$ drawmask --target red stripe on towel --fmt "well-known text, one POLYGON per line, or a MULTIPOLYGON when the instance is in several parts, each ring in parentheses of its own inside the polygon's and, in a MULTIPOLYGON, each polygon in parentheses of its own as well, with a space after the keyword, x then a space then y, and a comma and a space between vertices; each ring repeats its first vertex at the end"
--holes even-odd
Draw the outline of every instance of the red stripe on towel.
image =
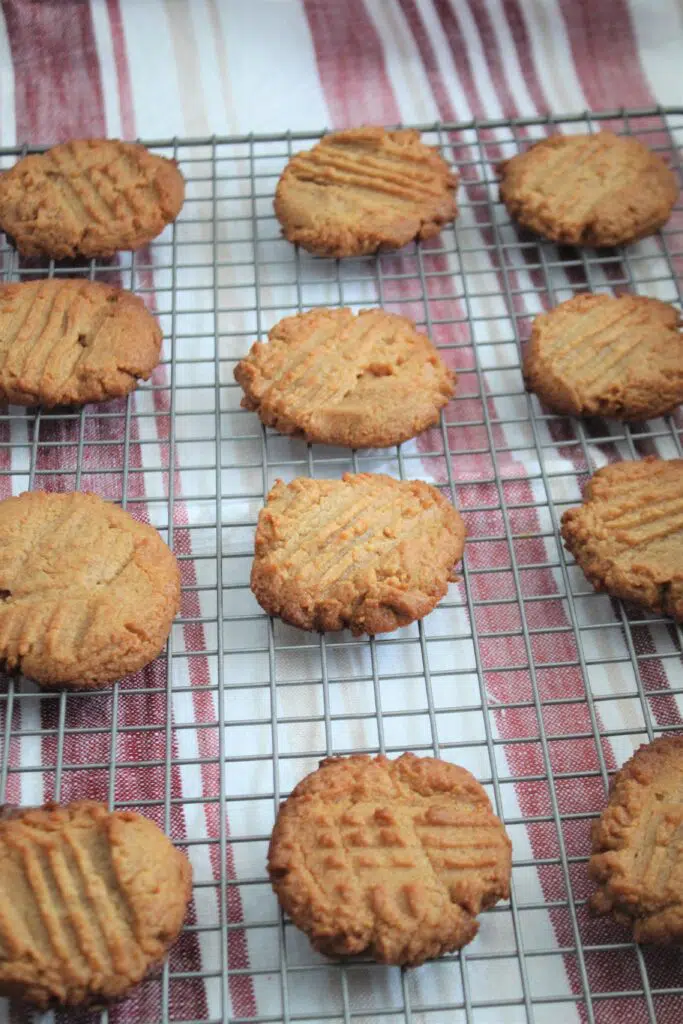
POLYGON ((101 76, 89 3, 66 4, 56 0, 43 0, 39 3, 27 3, 22 0, 2 0, 2 10, 5 18, 14 71, 17 140, 23 142, 49 144, 80 136, 99 137, 106 134, 101 76))

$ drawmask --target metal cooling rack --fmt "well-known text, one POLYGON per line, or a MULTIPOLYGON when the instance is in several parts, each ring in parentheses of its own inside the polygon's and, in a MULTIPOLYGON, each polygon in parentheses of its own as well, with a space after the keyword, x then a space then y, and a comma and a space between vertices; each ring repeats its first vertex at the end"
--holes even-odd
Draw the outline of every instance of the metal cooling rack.
MULTIPOLYGON (((587 474, 608 459, 682 455, 679 415, 636 426, 549 416, 523 388, 518 357, 534 314, 582 289, 627 289, 677 302, 683 247, 683 216, 679 208, 661 235, 620 251, 566 251, 517 233, 497 199, 495 164, 546 133, 609 129, 636 134, 679 168, 682 108, 419 126, 461 171, 460 219, 434 242, 376 258, 330 261, 311 258, 282 240, 271 210, 275 181, 292 151, 312 145, 320 133, 156 141, 150 147, 177 159, 188 183, 182 217, 150 249, 111 264, 23 266, 5 245, 4 279, 78 272, 133 288, 158 312, 165 334, 164 361, 152 380, 127 400, 70 412, 9 409, 0 418, 0 486, 3 496, 30 488, 95 490, 158 526, 182 562, 184 602, 164 659, 108 690, 90 694, 45 694, 24 680, 6 680, 0 694, 0 800, 29 803, 88 796, 153 816, 191 856, 196 874, 192 916, 163 973, 108 1016, 127 1021, 313 1021, 470 1022, 679 1020, 683 1004, 677 955, 637 948, 609 922, 593 922, 586 913, 588 828, 604 802, 610 772, 642 741, 681 725, 681 630, 595 593, 560 547, 558 525, 563 508, 576 503, 587 474), (515 843, 512 899, 481 916, 481 935, 461 953, 408 973, 367 963, 328 964, 280 914, 265 879, 265 850, 278 803, 324 754, 408 750, 443 756, 471 768, 486 786, 515 843), (247 589, 254 527, 265 494, 277 476, 338 475, 349 468, 436 479, 458 505, 470 530, 462 581, 425 622, 374 640, 304 634, 264 616, 247 589), (437 429, 396 450, 353 453, 278 437, 240 407, 232 370, 236 359, 281 316, 320 304, 380 304, 416 318, 460 373, 458 392, 437 429)), ((0 166, 10 166, 26 148, 0 151, 0 166)))

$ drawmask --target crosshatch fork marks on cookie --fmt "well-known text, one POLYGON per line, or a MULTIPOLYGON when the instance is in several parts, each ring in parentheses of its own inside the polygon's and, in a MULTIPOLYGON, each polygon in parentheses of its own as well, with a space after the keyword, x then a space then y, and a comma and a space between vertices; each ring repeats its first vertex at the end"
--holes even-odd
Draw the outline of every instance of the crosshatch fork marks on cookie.
POLYGON ((348 309, 318 309, 282 320, 270 331, 267 344, 257 343, 235 369, 235 377, 246 393, 242 406, 257 411, 262 421, 286 434, 299 433, 312 442, 346 445, 354 448, 391 446, 414 436, 437 422, 440 410, 453 395, 456 376, 449 370, 428 338, 416 331, 413 321, 378 309, 363 310, 356 316, 348 309))
POLYGON ((319 950, 335 955, 348 955, 365 951, 384 962, 416 964, 443 951, 466 945, 477 932, 476 914, 508 894, 511 844, 499 820, 493 814, 486 794, 469 772, 457 766, 405 753, 395 761, 362 757, 325 759, 318 770, 302 781, 280 811, 269 853, 270 878, 283 904, 319 950))
POLYGON ((633 420, 657 416, 677 405, 683 398, 683 334, 680 329, 680 311, 671 305, 652 298, 628 295, 619 296, 581 294, 535 319, 524 368, 527 385, 554 410, 583 416, 600 415, 633 420))
POLYGON ((108 257, 119 250, 136 249, 158 235, 167 223, 177 216, 184 200, 184 182, 175 164, 150 152, 138 144, 102 139, 86 139, 60 144, 45 152, 24 157, 0 179, 0 224, 23 254, 29 256, 47 255, 56 258, 73 258, 78 255, 108 257))
POLYGON ((341 480, 314 480, 299 477, 290 484, 276 483, 259 517, 251 579, 252 590, 263 608, 302 628, 325 631, 348 627, 358 634, 390 631, 424 616, 444 596, 464 546, 464 525, 456 509, 433 487, 420 481, 399 481, 381 474, 345 474, 341 480))
MULTIPOLYGON (((45 159, 48 164, 47 174, 57 186, 64 202, 75 216, 87 223, 94 221, 99 224, 105 224, 117 215, 117 207, 122 201, 116 194, 107 196, 105 190, 108 179, 97 166, 85 163, 74 150, 73 145, 67 143, 58 151, 53 150, 45 154, 45 159)), ((117 184, 125 188, 129 182, 119 180, 117 184)), ((129 210, 133 210, 132 205, 128 203, 129 210)), ((150 192, 149 185, 145 190, 150 192)))
MULTIPOLYGON (((67 205, 74 201, 78 212, 88 223, 92 220, 104 225, 124 216, 144 218, 148 209, 156 204, 164 204, 165 197, 155 178, 150 176, 146 161, 140 157, 145 152, 138 146, 125 144, 117 148, 116 160, 102 159, 107 150, 101 152, 96 148, 86 149, 72 142, 52 148, 44 157, 55 170, 55 181, 61 190, 67 205)), ((53 174, 48 168, 47 175, 53 174)))
MULTIPOLYGON (((311 151, 303 151, 294 157, 290 166, 294 175, 302 181, 310 181, 323 186, 332 184, 346 186, 355 190, 366 190, 373 194, 386 195, 408 204, 414 204, 416 200, 434 198, 441 194, 439 183, 435 182, 433 172, 434 161, 419 149, 402 148, 398 145, 381 149, 376 146, 376 134, 370 130, 364 135, 354 132, 336 133, 311 151)), ((400 133, 394 133, 398 141, 400 133)))

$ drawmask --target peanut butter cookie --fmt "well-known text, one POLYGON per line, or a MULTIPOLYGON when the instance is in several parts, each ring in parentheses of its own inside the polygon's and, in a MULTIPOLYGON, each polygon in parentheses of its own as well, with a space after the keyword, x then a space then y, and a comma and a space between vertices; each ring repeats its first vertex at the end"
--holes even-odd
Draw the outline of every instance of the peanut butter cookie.
POLYGON ((458 178, 435 148, 424 145, 415 130, 388 131, 380 127, 361 127, 327 135, 313 149, 296 154, 287 165, 277 186, 274 208, 287 239, 318 255, 340 257, 364 255, 383 249, 398 249, 415 239, 428 239, 438 234, 442 226, 453 221, 457 215, 455 196, 458 178))
POLYGON ((635 602, 652 611, 665 613, 683 622, 683 460, 662 460, 650 457, 639 461, 626 461, 606 466, 595 473, 585 491, 582 505, 566 511, 562 518, 562 536, 568 549, 594 587, 616 597, 635 602))
POLYGON ((109 812, 103 804, 85 801, 62 805, 55 804, 9 812, 0 821, 0 994, 27 1001, 41 1008, 95 1004, 122 997, 162 960, 179 933, 191 895, 192 873, 188 860, 151 821, 130 811, 109 812))
POLYGON ((84 139, 60 144, 43 153, 27 155, 0 177, 0 226, 13 241, 21 254, 28 257, 44 256, 59 259, 110 257, 120 250, 135 250, 149 242, 177 217, 184 200, 184 181, 174 161, 153 154, 141 145, 109 139, 84 139))
POLYGON ((494 815, 484 789, 468 771, 451 763, 407 753, 395 760, 360 756, 322 760, 319 769, 302 780, 280 809, 270 843, 268 866, 271 882, 282 906, 319 952, 336 957, 365 953, 383 963, 414 966, 465 945, 477 935, 477 913, 510 895, 511 845, 501 821, 494 815))
POLYGON ((378 309, 367 309, 355 315, 348 309, 320 309, 281 320, 269 333, 267 344, 257 342, 235 369, 235 377, 245 391, 242 407, 257 411, 261 421, 285 434, 298 434, 310 441, 358 448, 390 446, 409 439, 437 422, 440 410, 454 394, 456 375, 449 370, 428 338, 416 331, 413 321, 378 309))
POLYGON ((614 777, 608 804, 593 828, 589 874, 599 885, 591 901, 592 910, 598 914, 610 914, 619 923, 631 928, 636 942, 667 944, 683 944, 683 735, 664 735, 639 748, 614 777))
POLYGON ((0 659, 8 670, 20 672, 46 687, 81 688, 101 685, 142 668, 162 650, 179 605, 180 583, 177 561, 154 528, 134 519, 128 513, 93 494, 29 492, 0 501, 0 659))
POLYGON ((0 285, 0 400, 15 404, 53 406, 102 401, 127 394, 135 388, 139 380, 148 378, 159 361, 162 337, 158 323, 139 298, 118 288, 86 280, 54 278, 0 285))
POLYGON ((445 594, 463 550, 465 531, 461 516, 436 488, 420 481, 401 481, 379 474, 346 474, 339 480, 297 478, 288 484, 276 481, 258 518, 250 588, 265 611, 303 629, 323 632, 350 628, 355 635, 388 632, 427 615, 445 594))
POLYGON ((629 295, 618 297, 582 294, 535 318, 524 366, 526 383, 553 411, 581 416, 603 416, 626 420, 645 419, 663 414, 683 401, 683 336, 679 311, 669 304, 651 298, 629 295))
POLYGON ((654 233, 667 221, 681 189, 676 177, 661 157, 632 137, 619 137, 607 131, 592 135, 554 135, 535 144, 529 149, 500 165, 500 195, 511 216, 524 227, 555 242, 595 247, 614 246, 631 242, 654 233))

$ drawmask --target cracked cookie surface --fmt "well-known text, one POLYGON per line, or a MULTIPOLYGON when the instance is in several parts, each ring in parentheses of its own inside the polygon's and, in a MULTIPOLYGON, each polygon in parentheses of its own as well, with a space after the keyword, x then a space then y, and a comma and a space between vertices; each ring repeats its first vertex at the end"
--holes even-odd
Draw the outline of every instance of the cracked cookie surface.
POLYGON ((654 233, 667 221, 681 189, 676 176, 659 156, 633 137, 619 137, 607 131, 591 135, 554 135, 535 144, 531 148, 499 165, 500 196, 512 218, 528 229, 548 239, 561 243, 597 247, 625 244, 654 233))
POLYGON ((602 416, 630 420, 654 417, 669 411, 683 400, 683 336, 679 311, 671 305, 652 298, 629 295, 618 296, 581 294, 535 319, 524 365, 525 383, 554 411, 582 416, 602 416))
POLYGON ((242 406, 257 412, 263 423, 285 434, 297 434, 312 442, 344 445, 352 448, 385 447, 405 441, 438 422, 439 412, 454 394, 456 376, 446 367, 429 338, 417 331, 412 320, 374 308, 355 315, 348 309, 319 309, 282 320, 270 330, 267 343, 257 342, 235 369, 235 377, 246 394, 242 406))
POLYGON ((598 914, 610 914, 618 923, 631 928, 635 941, 665 944, 683 942, 683 736, 671 734, 659 737, 649 744, 641 746, 616 774, 613 781, 607 807, 593 827, 591 856, 588 871, 598 887, 591 900, 591 909, 598 914))
POLYGON ((154 967, 160 964, 181 928, 191 894, 192 876, 189 861, 149 819, 130 811, 108 811, 105 805, 87 800, 68 804, 12 810, 0 817, 0 993, 34 1004, 41 1008, 95 1004, 122 997, 154 967))
POLYGON ((133 518, 127 512, 93 494, 29 492, 0 501, 0 660, 7 670, 20 672, 45 687, 86 688, 105 684, 143 667, 161 652, 179 605, 180 581, 177 560, 154 528, 133 518))
POLYGON ((184 200, 184 180, 174 161, 153 154, 142 145, 109 139, 86 139, 66 142, 41 153, 27 155, 0 177, 0 225, 23 256, 62 259, 109 257, 122 250, 135 250, 149 242, 177 217, 184 200))
POLYGON ((258 518, 250 587, 264 610, 299 628, 324 632, 350 628, 354 635, 388 632, 426 616, 444 596, 464 548, 465 527, 458 511, 435 488, 420 481, 400 481, 381 474, 345 474, 339 481, 298 477, 289 484, 276 481, 258 518))
POLYGON ((279 809, 269 848, 268 866, 271 882, 282 906, 319 951, 330 956, 349 956, 364 953, 381 962, 413 966, 466 945, 477 934, 477 913, 510 895, 511 844, 501 821, 494 814, 484 789, 468 771, 449 762, 407 753, 395 760, 362 755, 326 758, 317 770, 303 779, 279 809))
POLYGON ((381 127, 367 126, 329 134, 310 150, 298 153, 288 163, 277 185, 274 207, 286 238, 315 254, 336 257, 356 256, 373 253, 380 249, 397 249, 416 239, 428 239, 439 233, 442 226, 454 220, 457 215, 455 196, 458 178, 435 148, 423 144, 416 130, 388 131, 381 127))
POLYGON ((162 338, 161 328, 140 298, 126 291, 97 282, 62 277, 0 285, 0 398, 14 404, 53 406, 102 401, 127 394, 137 386, 139 380, 148 378, 159 361, 162 338))
POLYGON ((625 461, 606 466, 595 473, 586 488, 581 506, 567 510, 563 515, 561 532, 566 546, 594 587, 616 597, 635 602, 652 611, 665 613, 683 622, 683 460, 663 460, 650 457, 639 461, 625 461))

